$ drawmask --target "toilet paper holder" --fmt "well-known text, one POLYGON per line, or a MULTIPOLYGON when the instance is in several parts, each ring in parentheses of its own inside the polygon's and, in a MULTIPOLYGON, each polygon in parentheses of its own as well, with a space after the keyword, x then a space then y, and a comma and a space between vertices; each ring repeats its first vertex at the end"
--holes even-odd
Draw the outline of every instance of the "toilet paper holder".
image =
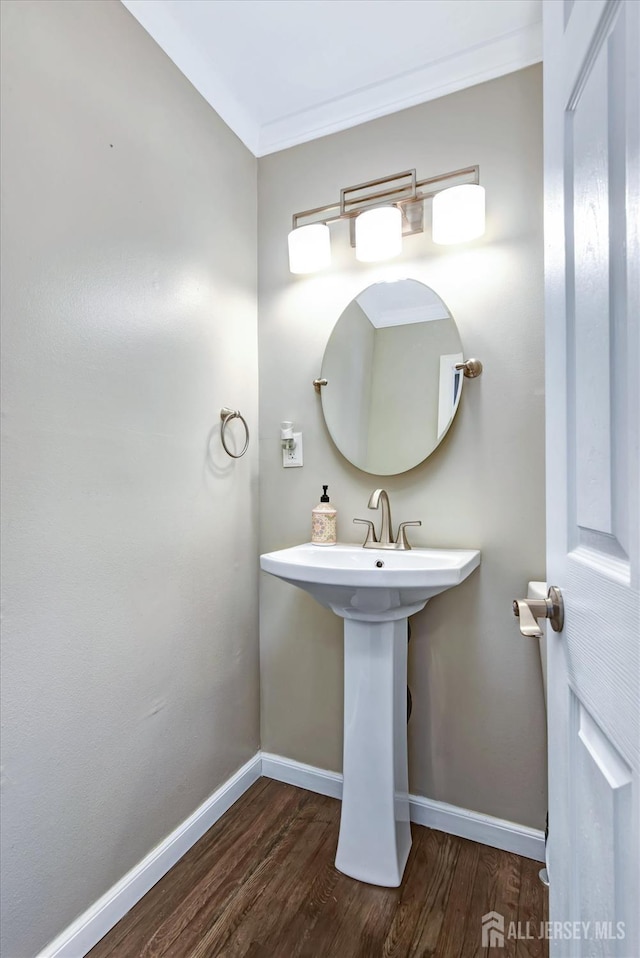
POLYGON ((540 617, 549 619, 552 629, 556 632, 562 631, 564 623, 564 606, 561 592, 558 587, 550 586, 546 600, 533 598, 513 600, 513 614, 520 619, 520 632, 527 637, 541 637, 543 633, 537 621, 540 617))

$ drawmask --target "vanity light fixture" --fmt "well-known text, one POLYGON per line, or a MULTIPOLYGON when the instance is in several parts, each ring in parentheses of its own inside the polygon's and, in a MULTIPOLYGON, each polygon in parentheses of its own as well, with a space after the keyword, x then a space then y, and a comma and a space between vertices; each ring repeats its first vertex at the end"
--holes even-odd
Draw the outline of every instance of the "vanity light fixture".
POLYGON ((466 242, 481 236, 485 230, 485 190, 480 185, 464 184, 447 189, 434 196, 432 211, 432 237, 434 244, 445 245, 466 242))
POLYGON ((315 272, 328 266, 331 260, 329 227, 325 224, 315 223, 299 227, 291 231, 288 237, 290 271, 295 274, 302 274, 315 272))
POLYGON ((330 264, 330 237, 328 224, 342 220, 349 221, 351 247, 355 247, 357 259, 364 262, 373 262, 397 256, 402 250, 402 236, 424 232, 424 205, 426 200, 433 199, 433 241, 439 243, 465 242, 484 233, 484 189, 479 186, 479 169, 477 165, 417 181, 415 169, 359 184, 340 190, 340 202, 293 214, 292 229, 288 236, 290 271, 294 273, 313 273, 330 264))
POLYGON ((400 254, 402 250, 402 212, 397 206, 387 206, 371 209, 360 213, 355 220, 355 242, 356 258, 363 262, 375 262, 392 258, 400 254))

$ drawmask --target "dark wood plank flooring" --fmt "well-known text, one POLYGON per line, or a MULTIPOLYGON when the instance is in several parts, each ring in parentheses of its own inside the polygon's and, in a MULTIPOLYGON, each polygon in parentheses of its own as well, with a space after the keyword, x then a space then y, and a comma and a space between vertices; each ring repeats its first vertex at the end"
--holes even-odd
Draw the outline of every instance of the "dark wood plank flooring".
POLYGON ((481 917, 492 909, 503 914, 506 922, 533 922, 536 928, 547 919, 546 893, 538 879, 539 863, 419 826, 412 826, 413 843, 402 885, 397 890, 371 886, 350 879, 334 868, 340 809, 340 802, 263 778, 241 798, 139 903, 89 952, 89 958, 375 958, 470 958, 489 955, 493 958, 545 958, 548 949, 544 941, 506 939, 504 948, 481 948, 481 917))

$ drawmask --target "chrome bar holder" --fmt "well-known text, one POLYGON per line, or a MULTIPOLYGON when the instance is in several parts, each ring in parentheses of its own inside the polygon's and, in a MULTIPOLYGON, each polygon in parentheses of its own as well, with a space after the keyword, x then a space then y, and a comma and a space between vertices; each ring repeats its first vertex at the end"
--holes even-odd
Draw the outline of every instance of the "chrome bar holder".
POLYGON ((480 360, 474 358, 455 364, 455 370, 463 370, 465 378, 476 378, 483 372, 483 365, 480 360))

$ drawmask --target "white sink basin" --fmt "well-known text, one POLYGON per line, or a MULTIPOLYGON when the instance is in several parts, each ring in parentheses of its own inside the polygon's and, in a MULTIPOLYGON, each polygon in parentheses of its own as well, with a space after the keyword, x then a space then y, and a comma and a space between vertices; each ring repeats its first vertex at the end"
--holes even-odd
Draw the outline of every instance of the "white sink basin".
POLYGON ((399 886, 411 845, 408 788, 407 731, 407 617, 421 610, 430 598, 461 583, 481 563, 479 550, 413 549, 402 552, 344 544, 324 548, 310 543, 261 555, 261 569, 308 592, 344 619, 344 735, 342 808, 336 867, 351 877, 377 885, 399 886))
POLYGON ((410 615, 422 608, 428 599, 462 582, 480 564, 480 552, 476 550, 423 549, 417 548, 405 551, 367 549, 351 544, 323 547, 309 543, 261 555, 261 569, 307 591, 318 601, 342 617, 381 621, 410 615))

